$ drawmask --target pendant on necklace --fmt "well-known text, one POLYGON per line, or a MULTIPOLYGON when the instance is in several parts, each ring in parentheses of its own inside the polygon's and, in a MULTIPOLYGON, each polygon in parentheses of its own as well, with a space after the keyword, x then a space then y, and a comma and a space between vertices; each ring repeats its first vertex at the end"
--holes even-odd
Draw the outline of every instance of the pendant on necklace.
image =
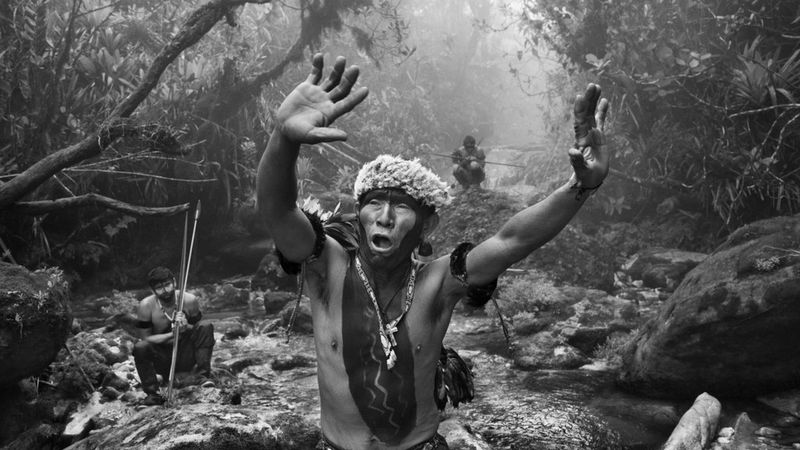
POLYGON ((397 323, 394 321, 386 325, 382 333, 380 333, 382 346, 387 360, 387 369, 393 369, 397 359, 394 349, 397 345, 395 334, 398 332, 397 323))

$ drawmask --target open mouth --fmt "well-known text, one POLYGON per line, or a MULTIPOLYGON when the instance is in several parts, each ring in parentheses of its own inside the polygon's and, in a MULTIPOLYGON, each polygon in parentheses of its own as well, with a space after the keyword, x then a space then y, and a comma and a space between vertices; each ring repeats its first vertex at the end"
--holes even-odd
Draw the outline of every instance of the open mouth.
POLYGON ((373 245, 376 249, 385 250, 391 248, 392 244, 391 240, 388 237, 380 235, 376 235, 372 237, 371 241, 373 245))

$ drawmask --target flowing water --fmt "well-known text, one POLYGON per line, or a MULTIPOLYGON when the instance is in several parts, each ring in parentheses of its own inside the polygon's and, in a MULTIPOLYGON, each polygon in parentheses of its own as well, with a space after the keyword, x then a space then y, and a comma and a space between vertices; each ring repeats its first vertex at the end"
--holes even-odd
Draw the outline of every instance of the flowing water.
MULTIPOLYGON (((665 442, 680 415, 690 406, 691 402, 673 402, 649 400, 625 394, 615 387, 613 372, 583 369, 522 371, 514 366, 502 333, 493 318, 482 316, 466 316, 455 313, 444 344, 455 349, 474 365, 476 397, 472 402, 455 409, 448 405, 445 415, 455 418, 497 449, 644 449, 657 448, 665 442)), ((317 422, 319 415, 313 341, 310 336, 294 335, 288 343, 282 331, 263 335, 253 335, 239 341, 219 341, 215 348, 214 366, 223 366, 234 360, 251 362, 238 375, 243 405, 255 407, 292 411, 317 422), (287 371, 274 371, 267 362, 278 357, 291 357, 297 355, 308 358, 312 363, 287 371)), ((204 318, 212 321, 239 316, 262 321, 265 314, 250 306, 217 312, 210 308, 204 318)), ((100 324, 102 315, 98 314, 97 305, 82 304, 75 308, 76 314, 90 324, 100 324)))

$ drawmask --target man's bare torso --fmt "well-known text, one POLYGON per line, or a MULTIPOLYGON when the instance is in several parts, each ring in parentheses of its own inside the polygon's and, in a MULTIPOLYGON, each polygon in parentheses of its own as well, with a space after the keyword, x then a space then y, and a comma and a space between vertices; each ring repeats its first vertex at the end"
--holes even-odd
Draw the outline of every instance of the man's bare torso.
MULTIPOLYGON (((152 334, 156 334, 165 333, 171 330, 172 324, 171 320, 174 316, 175 309, 177 309, 177 299, 172 307, 162 307, 156 296, 151 294, 143 299, 141 304, 149 310, 149 316, 152 323, 152 334)), ((188 303, 194 302, 196 297, 192 294, 186 292, 184 295, 184 307, 188 303)), ((180 297, 180 291, 176 291, 176 299, 180 297)))
MULTIPOLYGON (((321 422, 323 432, 328 439, 343 448, 406 448, 433 437, 438 427, 439 413, 434 400, 435 372, 443 338, 449 322, 453 303, 442 295, 442 286, 449 272, 447 259, 437 260, 421 268, 417 273, 413 301, 398 327, 397 364, 389 371, 379 340, 377 318, 372 304, 364 304, 365 290, 359 278, 353 276, 351 258, 340 246, 329 238, 325 256, 324 274, 311 273, 307 278, 311 299, 318 367, 318 378, 321 402, 321 422)), ((397 317, 404 299, 392 303, 387 315, 391 318, 397 317)))

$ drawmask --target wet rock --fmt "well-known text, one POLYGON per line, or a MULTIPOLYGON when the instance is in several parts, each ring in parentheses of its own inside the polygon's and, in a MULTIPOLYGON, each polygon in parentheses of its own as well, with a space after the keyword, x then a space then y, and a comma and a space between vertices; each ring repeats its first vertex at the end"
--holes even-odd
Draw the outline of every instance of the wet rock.
POLYGON ((544 369, 576 369, 590 362, 589 358, 582 354, 575 348, 565 344, 564 340, 554 336, 551 332, 544 331, 531 336, 522 337, 515 342, 514 362, 519 367, 527 370, 544 369))
POLYGON ((683 415, 662 450, 705 449, 715 435, 721 409, 721 405, 717 399, 707 393, 703 393, 698 396, 690 409, 683 415))
POLYGON ((731 439, 729 448, 738 449, 736 450, 743 449, 760 448, 759 442, 757 440, 755 432, 758 427, 750 418, 747 413, 741 413, 737 418, 734 427, 734 432, 731 439))
POLYGON ((138 336, 138 329, 137 325, 138 321, 137 316, 132 313, 117 313, 107 318, 104 322, 104 331, 108 332, 120 329, 125 331, 132 336, 138 336))
POLYGON ((277 330, 279 330, 282 324, 283 320, 279 318, 275 319, 263 321, 259 326, 258 331, 259 334, 269 334, 271 338, 277 336, 277 330))
POLYGON ((271 315, 279 312, 288 304, 296 300, 296 293, 292 292, 278 291, 273 292, 265 292, 263 296, 264 307, 266 315, 271 315))
POLYGON ((578 349, 585 354, 589 355, 593 353, 597 347, 606 341, 612 332, 611 327, 588 327, 584 328, 575 328, 571 329, 566 333, 561 334, 567 339, 567 343, 578 349))
POLYGON ((98 339, 91 343, 91 348, 100 354, 106 364, 111 365, 127 360, 130 355, 129 349, 125 346, 115 345, 117 342, 110 342, 102 339, 98 339))
POLYGON ((643 326, 623 353, 623 366, 619 380, 620 384, 630 390, 652 396, 692 397, 700 390, 727 397, 753 396, 794 388, 800 385, 796 370, 800 363, 800 354, 796 350, 796 343, 800 341, 800 282, 800 253, 793 249, 800 248, 800 215, 765 220, 748 225, 731 234, 728 240, 689 273, 667 302, 663 304, 658 316, 643 326))
POLYGON ((86 330, 87 328, 85 324, 81 319, 75 318, 74 318, 71 325, 71 329, 70 332, 74 335, 79 333, 82 331, 86 330))
POLYGON ((246 368, 254 365, 258 365, 264 362, 262 358, 245 356, 246 357, 238 357, 228 360, 221 364, 221 365, 229 370, 235 374, 241 372, 246 368))
POLYGON ((760 436, 771 438, 777 437, 781 435, 780 431, 774 428, 768 427, 759 427, 754 433, 755 435, 760 436))
POLYGON ((314 449, 319 438, 319 428, 301 416, 280 411, 259 409, 220 404, 190 404, 175 408, 152 407, 145 409, 125 422, 98 431, 68 447, 72 450, 107 448, 124 449, 154 448, 173 449, 266 448, 293 448, 314 449))
POLYGON ((107 375, 103 381, 103 386, 114 389, 119 392, 127 391, 131 387, 127 379, 120 377, 116 372, 112 372, 107 375))
POLYGON ((790 414, 797 417, 800 417, 800 388, 791 390, 775 393, 758 397, 758 401, 771 407, 779 411, 790 414))
POLYGON ((100 392, 95 392, 91 397, 89 402, 83 405, 71 415, 70 420, 62 434, 68 440, 75 440, 80 439, 88 435, 89 431, 94 427, 93 419, 100 414, 103 408, 102 404, 102 396, 100 392))
POLYGON ((550 326, 556 321, 552 318, 540 318, 535 315, 536 314, 523 312, 515 315, 511 318, 511 322, 513 325, 514 332, 518 335, 522 336, 526 336, 534 334, 544 330, 550 326))
POLYGON ((65 422, 66 418, 78 407, 78 403, 74 400, 60 399, 52 408, 52 417, 53 421, 58 423, 65 422))
POLYGON ((603 417, 628 417, 635 418, 636 423, 643 427, 661 430, 668 432, 674 429, 678 423, 681 416, 673 403, 661 400, 644 398, 637 398, 617 393, 606 396, 598 396, 592 402, 592 406, 602 412, 603 417))
POLYGON ((213 324, 215 333, 219 333, 223 334, 223 339, 229 340, 242 338, 247 336, 251 333, 249 327, 243 323, 240 318, 233 318, 220 321, 215 321, 213 324))
POLYGON ((708 257, 708 254, 656 247, 646 249, 633 256, 623 267, 623 271, 633 280, 642 280, 645 286, 653 288, 663 288, 671 291, 675 289, 688 272, 708 257))
POLYGON ((106 401, 111 400, 115 400, 119 398, 121 394, 118 390, 110 386, 106 386, 100 389, 102 399, 106 401))
POLYGON ((72 319, 69 304, 69 289, 60 271, 56 269, 50 269, 31 272, 21 266, 0 262, 0 332, 0 364, 3 368, 0 372, 0 387, 9 386, 26 377, 39 374, 53 361, 64 344, 71 329, 72 319))
POLYGON ((291 322, 293 313, 295 315, 294 320, 290 332, 300 334, 313 334, 313 326, 310 305, 307 299, 300 302, 295 311, 295 304, 293 303, 287 304, 280 313, 281 323, 283 327, 288 328, 291 322))
POLYGON ((19 435, 11 442, 2 447, 9 450, 21 450, 47 448, 51 448, 59 435, 59 428, 50 424, 39 424, 39 425, 25 431, 19 435))
POLYGON ((455 419, 450 418, 440 423, 438 431, 446 440, 450 448, 464 450, 491 450, 492 447, 482 439, 474 434, 466 427, 461 423, 455 419))
POLYGON ((304 355, 281 355, 273 360, 270 365, 273 370, 280 371, 289 370, 300 367, 310 367, 314 366, 316 359, 312 357, 304 355))
POLYGON ((230 283, 224 283, 213 292, 208 293, 208 298, 204 310, 208 312, 236 310, 248 306, 250 290, 246 288, 238 288, 230 283))

